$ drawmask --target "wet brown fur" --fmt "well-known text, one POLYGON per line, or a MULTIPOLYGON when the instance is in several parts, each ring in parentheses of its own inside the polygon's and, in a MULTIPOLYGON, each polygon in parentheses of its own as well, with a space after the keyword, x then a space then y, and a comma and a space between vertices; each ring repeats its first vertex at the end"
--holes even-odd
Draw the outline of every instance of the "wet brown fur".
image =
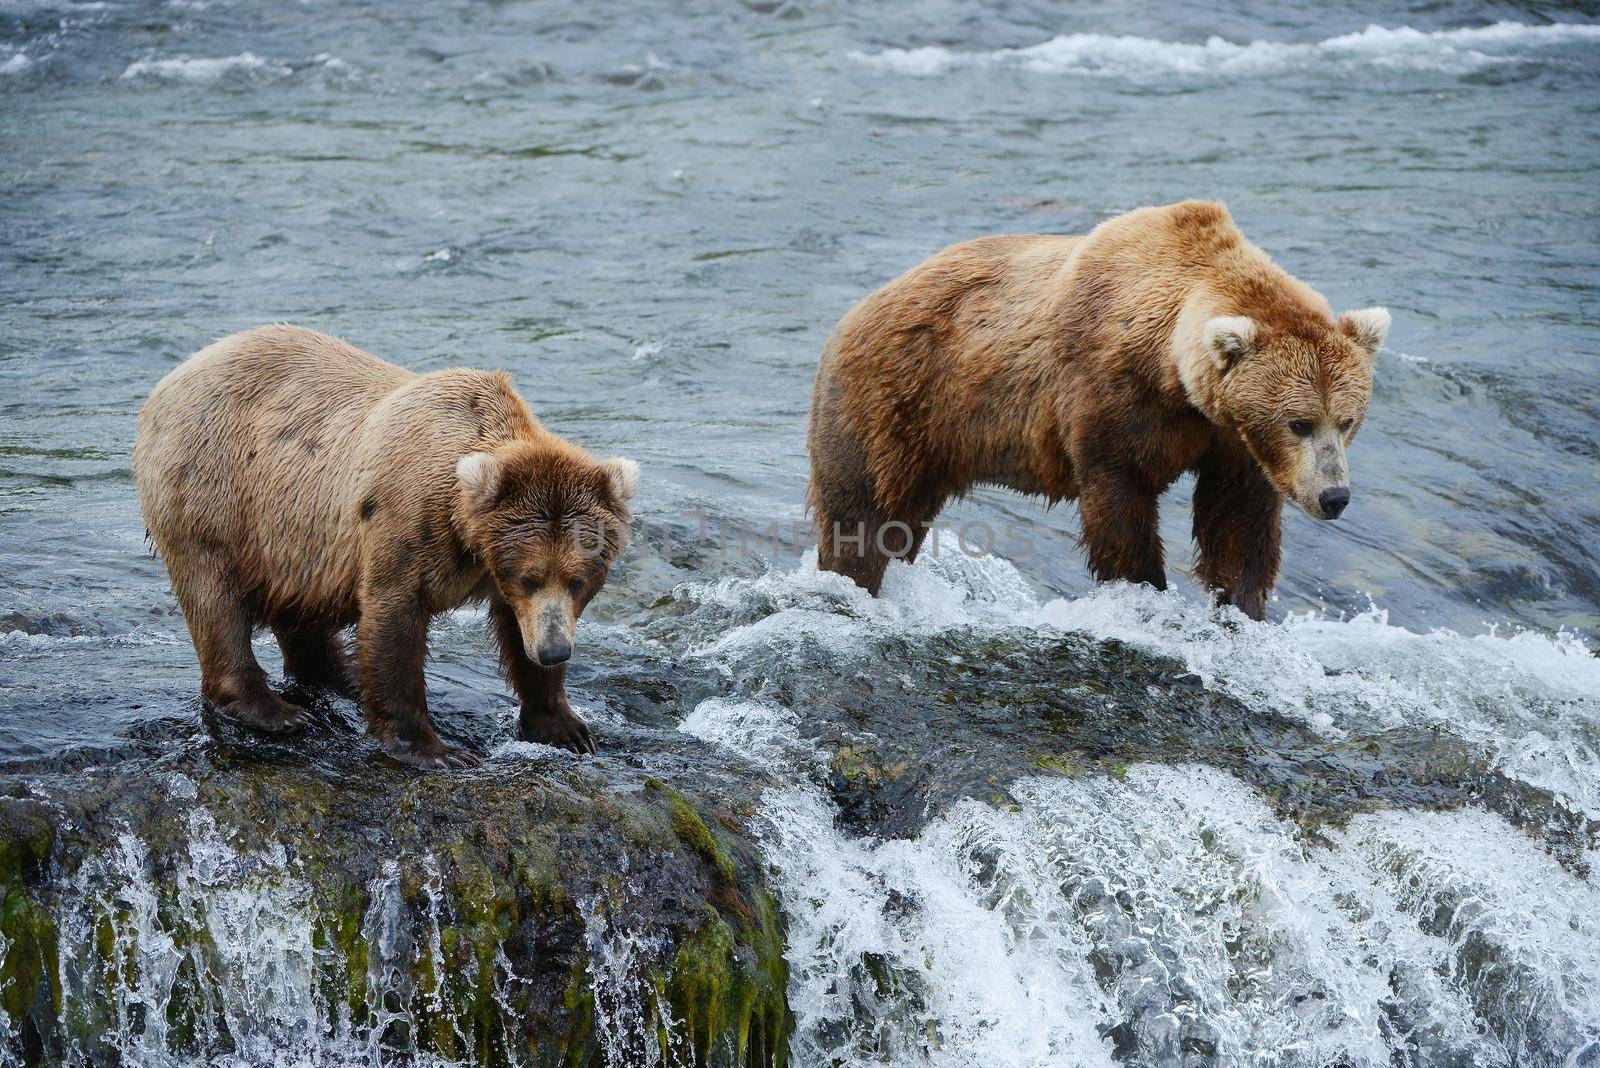
POLYGON ((983 238, 947 248, 863 300, 840 321, 824 352, 816 379, 808 439, 813 465, 808 499, 819 529, 819 563, 876 593, 890 557, 914 558, 925 531, 947 500, 980 483, 998 484, 1057 501, 1078 499, 1089 565, 1100 580, 1124 579, 1165 588, 1163 555, 1157 529, 1157 497, 1184 471, 1195 471, 1194 524, 1200 580, 1258 619, 1279 567, 1281 504, 1286 493, 1304 505, 1303 452, 1285 424, 1301 416, 1340 430, 1339 461, 1366 411, 1376 344, 1362 316, 1388 317, 1380 308, 1336 320, 1320 294, 1288 275, 1240 235, 1222 204, 1192 201, 1113 217, 1084 237, 1026 235, 983 238), (1214 349, 1206 325, 1218 316, 1248 316, 1256 325, 1249 351, 1230 355, 1214 349))
POLYGON ((140 415, 133 466, 150 537, 167 568, 200 659, 203 695, 221 712, 265 730, 293 730, 305 722, 305 712, 272 693, 249 645, 253 628, 270 625, 283 651, 287 675, 361 699, 374 737, 399 759, 428 766, 462 765, 474 759, 441 743, 429 722, 423 678, 429 617, 472 600, 488 600, 507 676, 522 701, 522 736, 588 752, 594 747, 587 728, 566 703, 563 665, 542 668, 518 621, 534 596, 523 581, 533 575, 568 599, 572 620, 600 587, 627 538, 627 500, 638 471, 629 461, 601 461, 544 429, 502 373, 450 368, 421 376, 378 359, 336 338, 289 325, 272 325, 223 338, 182 363, 158 384, 140 415), (487 452, 492 492, 474 495, 456 471, 463 455, 487 452), (357 623, 357 652, 352 670, 338 631, 357 623), (582 528, 590 548, 574 551, 573 532, 582 528))

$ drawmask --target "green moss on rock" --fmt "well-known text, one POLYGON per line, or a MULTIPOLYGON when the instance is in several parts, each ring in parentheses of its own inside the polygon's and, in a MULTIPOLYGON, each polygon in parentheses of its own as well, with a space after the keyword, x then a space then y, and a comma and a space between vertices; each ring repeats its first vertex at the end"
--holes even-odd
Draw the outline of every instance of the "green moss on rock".
POLYGON ((201 1062, 222 1052, 243 1055, 251 1035, 231 1032, 242 993, 218 985, 242 980, 222 939, 241 935, 211 925, 207 909, 234 907, 212 894, 293 889, 292 897, 262 919, 308 925, 312 986, 327 1026, 376 1047, 477 1064, 599 1065, 612 1054, 597 1001, 593 917, 605 916, 614 936, 637 940, 624 996, 643 999, 644 1018, 672 1022, 672 1057, 702 1065, 779 1064, 787 1042, 782 921, 764 885, 756 848, 730 807, 615 767, 502 765, 471 775, 417 776, 365 761, 334 767, 210 758, 203 750, 179 762, 65 785, 44 807, 0 796, 0 939, 0 1006, 12 1026, 0 1026, 0 1041, 29 1063, 61 1060, 74 1047, 93 1063, 117 1063, 116 1033, 144 1029, 142 998, 153 973, 167 986, 165 1051, 176 1060, 201 1062), (58 981, 56 916, 71 913, 91 935, 73 954, 82 992, 64 1007, 58 981), (136 914, 114 889, 127 881, 115 858, 122 833, 139 839, 142 887, 156 907, 136 914), (197 873, 196 833, 212 842, 211 821, 224 864, 240 866, 222 878, 197 873), (172 952, 170 970, 151 972, 148 955, 172 952))
POLYGON ((47 1013, 53 1016, 60 1007, 60 991, 58 978, 56 925, 50 914, 32 895, 19 885, 0 882, 0 968, 0 1007, 11 1020, 13 1032, 29 1014, 47 1013))
POLYGON ((35 800, 24 798, 0 798, 0 881, 23 880, 35 878, 48 860, 55 840, 55 832, 46 806, 35 800))
POLYGON ((715 866, 727 883, 737 882, 732 861, 716 836, 705 823, 687 797, 680 792, 652 778, 646 781, 647 789, 664 794, 667 800, 673 829, 678 838, 715 866))

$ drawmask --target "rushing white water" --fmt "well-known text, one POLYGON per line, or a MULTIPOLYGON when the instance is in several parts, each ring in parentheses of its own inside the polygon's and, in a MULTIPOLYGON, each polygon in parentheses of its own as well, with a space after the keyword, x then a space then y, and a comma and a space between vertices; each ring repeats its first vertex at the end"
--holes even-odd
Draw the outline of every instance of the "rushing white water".
MULTIPOLYGON (((1217 769, 1140 765, 1118 778, 1022 780, 1001 804, 966 799, 910 840, 859 839, 841 828, 821 781, 824 761, 798 731, 800 712, 769 701, 711 698, 686 718, 681 729, 740 753, 791 782, 763 798, 769 845, 790 923, 791 1002, 798 1021, 797 1064, 977 1066, 1169 1063, 1188 1057, 1243 1064, 1270 1049, 1283 1064, 1390 1064, 1395 1056, 1420 1056, 1428 1063, 1551 1063, 1600 1044, 1600 885, 1566 871, 1520 831, 1484 810, 1360 814, 1328 846, 1308 843, 1245 784, 1217 769)), ((1392 725, 1434 725, 1498 753, 1504 772, 1553 789, 1571 806, 1592 813, 1598 798, 1594 743, 1600 715, 1600 661, 1573 635, 1414 633, 1390 626, 1377 608, 1348 621, 1308 616, 1269 626, 1146 588, 1106 587, 1077 600, 1038 602, 1008 564, 954 555, 892 568, 878 601, 815 569, 685 588, 683 596, 748 623, 702 642, 698 655, 735 676, 755 650, 785 647, 847 661, 884 635, 966 630, 1072 631, 1125 641, 1182 660, 1209 685, 1305 720, 1329 734, 1392 725)))
MULTIPOLYGON (((490 975, 479 974, 479 963, 446 950, 443 931, 460 923, 448 904, 439 857, 420 857, 414 896, 403 892, 400 863, 389 860, 369 885, 358 937, 365 948, 365 974, 350 974, 327 917, 317 913, 309 887, 279 844, 248 853, 233 846, 206 807, 192 807, 185 818, 186 854, 158 881, 150 848, 129 831, 78 869, 57 917, 63 1031, 102 1036, 93 1050, 74 1040, 64 1052, 67 1065, 93 1064, 110 1047, 128 1063, 153 1068, 371 1068, 398 1063, 424 1066, 533 1063, 513 995, 537 977, 517 975, 502 944, 496 947, 490 975), (483 1058, 460 1024, 484 990, 503 1011, 483 1058), (419 1049, 417 1031, 444 1021, 453 1027, 459 1059, 419 1049), (186 1006, 176 1024, 195 1033, 177 1036, 169 1008, 186 1006), (353 1016, 344 991, 360 991, 361 1012, 353 1016), (173 1051, 196 1047, 207 1051, 200 1059, 173 1051)), ((630 905, 625 859, 618 896, 581 901, 595 1029, 602 1061, 609 1068, 653 1068, 694 1063, 689 1039, 646 976, 665 940, 630 905)), ((171 786, 174 801, 194 800, 194 782, 176 775, 171 786)), ((0 1030, 0 1065, 9 1065, 14 1034, 0 1030)))
MULTIPOLYGON (((241 854, 224 840, 208 810, 194 807, 188 814, 188 862, 176 869, 175 895, 167 899, 157 890, 146 845, 131 833, 119 834, 114 849, 83 866, 76 876, 73 906, 60 917, 59 974, 66 1034, 94 1032, 96 1019, 107 1014, 116 1039, 109 1044, 137 1063, 157 1066, 181 1064, 170 1051, 168 1009, 177 994, 192 994, 202 1010, 188 1020, 205 1048, 233 1048, 233 1052, 210 1063, 242 1067, 270 1063, 325 1063, 324 1039, 335 1030, 334 1015, 319 991, 314 917, 306 909, 307 890, 287 869, 281 846, 256 854, 241 854)), ((69 1049, 69 1061, 88 1060, 89 1050, 69 1049)))
POLYGON ((1072 73, 1141 79, 1145 77, 1262 75, 1321 64, 1380 67, 1393 70, 1466 71, 1513 60, 1528 49, 1575 43, 1600 45, 1600 26, 1565 23, 1534 25, 1504 21, 1484 27, 1429 31, 1371 25, 1362 30, 1307 43, 1260 40, 1236 43, 1215 35, 1198 44, 1134 36, 1087 33, 1062 34, 1034 46, 983 51, 964 51, 938 46, 851 53, 852 59, 901 74, 928 77, 962 67, 1011 66, 1038 73, 1072 73))
MULTIPOLYGON (((1174 1062, 1243 1063, 1269 1048, 1286 1064, 1389 1064, 1396 1055, 1470 1064, 1555 1063, 1600 1041, 1600 884, 1555 862, 1534 839, 1487 811, 1361 813, 1315 842, 1277 815, 1251 786, 1214 767, 1136 764, 1122 777, 1029 777, 937 813, 914 838, 879 840, 845 828, 825 787, 829 756, 801 734, 803 709, 740 694, 700 701, 680 728, 760 766, 781 784, 763 793, 758 822, 787 918, 796 1065, 1012 1066, 1174 1062)), ((1261 625, 1174 593, 1109 586, 1072 601, 1038 599, 1009 564, 954 553, 891 569, 877 600, 809 563, 797 570, 680 587, 679 654, 738 681, 753 663, 817 658, 842 671, 884 639, 1007 633, 1046 641, 1067 631, 1122 641, 1184 662, 1205 684, 1310 724, 1335 741, 1351 732, 1418 726, 1452 733, 1578 812, 1596 812, 1600 660, 1574 635, 1415 633, 1391 626, 1378 608, 1346 620, 1306 615, 1261 625)), ((447 964, 441 934, 450 924, 439 858, 421 857, 409 901, 394 861, 370 882, 361 928, 366 974, 348 977, 296 862, 281 845, 243 852, 196 801, 195 783, 175 775, 169 788, 187 843, 173 871, 156 880, 149 847, 130 831, 76 872, 59 919, 63 1033, 101 1033, 133 1063, 180 1066, 173 1026, 189 1029, 228 1066, 442 1063, 418 1050, 416 1028, 466 1015, 462 992, 487 988, 502 1007, 524 983, 501 949, 492 966, 447 964), (360 1015, 336 990, 363 990, 360 1015), (205 1010, 168 1020, 171 1006, 196 1004, 205 1010)), ((663 937, 640 925, 622 869, 620 897, 580 901, 599 1047, 609 1068, 687 1064, 693 1054, 643 974, 663 937)), ((523 1051, 510 1010, 490 1056, 515 1064, 523 1051)))
MULTIPOLYGON (((1416 1051, 1432 1062, 1543 1063, 1600 1041, 1600 888, 1561 869, 1513 828, 1480 811, 1358 816, 1333 848, 1308 847, 1243 784, 1215 769, 1145 766, 1131 768, 1125 779, 1031 779, 1013 786, 1011 807, 964 801, 913 840, 863 841, 838 830, 822 790, 800 785, 765 797, 771 849, 790 922, 791 1002, 797 1017, 798 1064, 988 1065, 1110 1064, 1114 1054, 1162 1064, 1201 1051, 1223 1063, 1247 1063, 1258 1050, 1278 1050, 1289 1064, 1389 1064, 1396 1051, 1416 1051)), ((696 713, 696 732, 736 740, 756 715, 725 701, 696 713)))
POLYGON ((685 587, 684 595, 746 625, 710 632, 695 651, 714 666, 733 673, 744 657, 769 648, 798 647, 842 659, 854 655, 871 635, 928 634, 956 630, 1034 633, 1067 632, 1120 641, 1181 661, 1206 683, 1256 707, 1291 716, 1328 735, 1403 726, 1441 727, 1484 749, 1506 774, 1551 791, 1589 818, 1600 818, 1600 657, 1577 635, 1518 631, 1467 636, 1443 629, 1420 634, 1391 625, 1377 606, 1348 620, 1306 613, 1279 623, 1257 623, 1176 592, 1159 592, 1144 586, 1105 585, 1079 598, 1039 601, 1012 565, 1000 559, 946 552, 911 567, 891 564, 880 599, 872 599, 839 576, 815 570, 814 555, 797 571, 685 587))
POLYGON ((1175 594, 1163 595, 1146 588, 1104 588, 1075 601, 1055 600, 1039 607, 1035 619, 1046 626, 1120 640, 1184 661, 1202 679, 1250 704, 1296 717, 1327 734, 1408 725, 1441 727, 1487 750, 1505 773, 1551 791, 1591 818, 1600 818, 1600 659, 1575 635, 1523 631, 1465 636, 1443 629, 1420 634, 1389 625, 1386 612, 1375 607, 1350 619, 1332 619, 1312 613, 1291 617, 1280 625, 1258 624, 1215 612, 1175 594))
POLYGON ((579 909, 585 920, 589 952, 589 974, 595 1005, 596 1030, 601 1038, 606 1068, 657 1068, 661 1065, 683 1063, 682 1053, 673 1046, 673 1020, 641 977, 642 963, 649 954, 659 948, 659 938, 622 918, 613 918, 604 902, 592 900, 582 903, 579 909))
MULTIPOLYGON (((329 929, 308 904, 311 895, 278 845, 261 852, 242 853, 227 841, 209 810, 196 806, 187 815, 188 857, 174 868, 170 892, 158 888, 146 843, 127 831, 117 836, 115 847, 80 867, 57 921, 63 1033, 97 1033, 131 1065, 172 1068, 200 1063, 172 1051, 193 1045, 210 1051, 202 1063, 221 1068, 371 1066, 401 1061, 423 1065, 446 1063, 417 1051, 412 1030, 425 1010, 450 1015, 446 962, 440 943, 440 898, 437 861, 426 859, 421 913, 401 901, 399 867, 392 861, 372 884, 361 932, 366 947, 365 1018, 351 1019, 347 1003, 328 993, 351 988, 341 957, 323 946, 329 929), (182 1019, 194 1038, 175 1043, 167 1011, 174 1001, 199 1008, 182 1019), (418 960, 435 982, 420 989, 412 977, 418 960)), ((68 1064, 92 1063, 93 1052, 75 1042, 65 1051, 68 1064)), ((496 997, 514 978, 507 967, 493 978, 496 997)), ((193 783, 176 776, 174 797, 192 796, 193 783)))
POLYGON ((145 626, 136 626, 124 632, 108 634, 87 634, 57 635, 11 630, 0 631, 0 651, 13 658, 34 655, 44 657, 75 647, 135 647, 145 645, 181 645, 184 639, 180 635, 145 626))

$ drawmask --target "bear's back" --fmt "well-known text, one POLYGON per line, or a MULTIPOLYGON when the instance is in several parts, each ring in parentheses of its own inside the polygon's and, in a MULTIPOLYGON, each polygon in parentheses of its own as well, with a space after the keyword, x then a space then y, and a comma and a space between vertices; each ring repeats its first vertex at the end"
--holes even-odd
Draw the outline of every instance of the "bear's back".
POLYGON ((150 535, 163 556, 211 545, 227 553, 244 583, 269 602, 324 599, 326 592, 347 584, 357 555, 348 517, 363 477, 357 458, 363 451, 369 413, 420 377, 330 336, 283 323, 223 337, 179 365, 159 383, 141 413, 134 452, 134 471, 150 535))

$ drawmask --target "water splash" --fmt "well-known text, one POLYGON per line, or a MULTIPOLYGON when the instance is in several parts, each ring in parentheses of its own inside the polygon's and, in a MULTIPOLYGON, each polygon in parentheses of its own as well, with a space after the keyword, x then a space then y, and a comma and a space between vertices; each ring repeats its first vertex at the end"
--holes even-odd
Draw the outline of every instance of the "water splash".
POLYGON ((1510 1063, 1568 1060, 1576 1064, 1600 1051, 1600 884, 1563 869, 1531 841, 1494 816, 1473 809, 1456 812, 1381 813, 1356 818, 1342 839, 1345 850, 1360 856, 1362 877, 1439 948, 1433 960, 1436 972, 1468 998, 1479 1019, 1485 1021, 1510 1063))
MULTIPOLYGON (((63 894, 58 915, 59 1026, 67 1065, 101 1064, 109 1057, 153 1068, 253 1068, 266 1064, 290 1068, 532 1064, 538 1051, 520 1041, 518 995, 534 978, 517 974, 503 942, 495 943, 487 974, 445 947, 446 931, 459 931, 440 858, 424 854, 410 871, 391 859, 368 884, 358 934, 363 953, 353 961, 338 949, 337 919, 317 913, 314 895, 280 844, 249 851, 236 847, 208 809, 196 806, 187 815, 182 853, 161 861, 137 835, 126 832, 81 865, 63 894), (464 1024, 479 997, 500 1007, 498 1027, 485 1037, 469 1034, 464 1024), (455 1055, 436 1052, 453 1039, 455 1055), (418 1047, 425 1033, 433 1049, 418 1047)), ((651 976, 667 940, 640 924, 634 914, 593 901, 583 904, 598 1049, 611 1067, 692 1064, 694 1054, 651 976)), ((21 1046, 8 1017, 0 1012, 0 1066, 16 1061, 21 1046)))
MULTIPOLYGON (((1245 1063, 1260 1049, 1278 1050, 1284 1064, 1390 1064, 1397 1055, 1431 1063, 1517 1064, 1573 1058, 1600 1040, 1594 976, 1600 972, 1596 885, 1572 874, 1499 817, 1480 811, 1359 815, 1331 844, 1310 842, 1242 782, 1214 768, 1138 765, 1118 778, 1030 779, 1013 784, 1005 801, 966 800, 931 821, 913 841, 860 838, 843 829, 824 787, 829 767, 799 731, 800 713, 768 697, 703 700, 683 722, 683 731, 734 750, 790 784, 764 795, 765 841, 788 915, 797 1064, 997 1065, 1099 1063, 1245 1063)), ((1350 620, 1305 615, 1261 625, 1173 593, 1111 585, 1074 600, 1039 601, 1003 561, 942 558, 891 568, 878 600, 811 568, 681 588, 674 626, 707 664, 739 681, 773 656, 848 671, 894 640, 1002 633, 1045 641, 1065 632, 1118 640, 1180 661, 1206 685, 1308 723, 1332 737, 1405 725, 1446 730, 1497 755, 1503 771, 1550 787, 1577 812, 1596 804, 1595 728, 1600 721, 1600 659, 1573 634, 1405 632, 1376 607, 1350 620), (1570 756, 1567 764, 1520 747, 1544 743, 1570 756)))
POLYGON ((247 51, 231 56, 208 58, 194 58, 184 56, 162 59, 149 58, 130 63, 120 76, 122 80, 150 79, 198 84, 208 84, 232 77, 269 79, 289 76, 293 71, 286 65, 271 61, 247 51))
POLYGON ((765 841, 788 916, 795 1059, 800 1065, 990 1065, 1249 1062, 1256 1050, 1273 1049, 1285 1064, 1390 1064, 1397 1055, 1428 1063, 1508 1064, 1562 1061, 1600 1042, 1600 885, 1568 872, 1501 818, 1482 812, 1386 812, 1357 817, 1331 844, 1310 844, 1246 785, 1223 771, 1195 766, 1135 765, 1124 777, 1036 778, 1014 783, 1004 803, 963 800, 912 840, 863 840, 839 828, 833 805, 796 760, 793 722, 770 708, 719 699, 703 703, 685 723, 697 735, 740 747, 765 723, 772 732, 742 750, 768 768, 800 773, 794 783, 764 796, 765 841))
POLYGON ((1405 71, 1466 72, 1519 58, 1529 50, 1569 44, 1600 44, 1600 26, 1576 24, 1529 25, 1505 20, 1490 26, 1433 31, 1375 26, 1308 44, 1257 40, 1237 44, 1215 35, 1198 44, 1094 33, 1064 34, 1030 47, 965 52, 938 46, 850 53, 850 59, 900 74, 926 77, 961 68, 1014 67, 1037 73, 1068 73, 1129 78, 1260 76, 1319 65, 1363 66, 1405 71))
POLYGON ((580 903, 579 910, 584 919, 588 946, 588 974, 594 999, 596 1032, 601 1036, 606 1068, 655 1068, 667 1064, 688 1063, 693 1054, 684 1057, 672 1017, 663 997, 644 980, 646 963, 658 955, 664 945, 659 937, 637 923, 613 916, 612 907, 596 897, 580 903))
MULTIPOLYGON (((0 1068, 11 1068, 21 1064, 21 1055, 12 1051, 21 1049, 21 1038, 9 1015, 5 1013, 0 1013, 0 1068)), ((11 942, 4 934, 0 932, 0 961, 4 961, 11 948, 11 942)), ((0 982, 0 998, 4 997, 14 980, 9 977, 0 982)))
POLYGON ((347 1038, 356 1038, 364 1049, 366 1063, 377 1064, 387 1057, 402 1053, 413 1057, 417 1053, 411 1028, 412 1017, 408 1008, 415 994, 411 970, 404 964, 411 955, 411 938, 400 890, 399 862, 389 859, 368 886, 368 904, 363 916, 361 932, 368 953, 365 980, 367 1014, 360 1027, 347 1029, 347 1038))
POLYGON ((71 887, 79 907, 67 911, 60 920, 58 979, 62 990, 61 1025, 70 1038, 67 1053, 70 1062, 89 1062, 91 1053, 79 1043, 82 1035, 108 1036, 111 1047, 127 1052, 134 1060, 157 1068, 176 1063, 166 1047, 168 1010, 185 956, 162 918, 162 910, 149 869, 149 856, 144 844, 130 833, 119 834, 111 850, 82 867, 71 887), (115 991, 108 1004, 104 991, 115 991))
POLYGON ((189 866, 178 873, 177 903, 182 915, 198 920, 200 936, 185 940, 211 1016, 220 1016, 235 1049, 232 1061, 241 1066, 265 1062, 286 1052, 307 1059, 331 1029, 327 1008, 317 991, 314 923, 305 907, 310 891, 289 873, 283 845, 274 843, 262 852, 244 855, 227 843, 208 809, 196 808, 189 813, 189 866))
POLYGON ((1554 793, 1566 806, 1592 819, 1600 819, 1600 656, 1575 634, 1495 630, 1472 637, 1441 629, 1418 634, 1392 625, 1380 607, 1343 620, 1306 612, 1279 623, 1258 623, 1177 592, 1123 584, 1103 585, 1078 598, 1041 601, 1007 561, 945 553, 910 566, 892 562, 879 598, 871 598, 840 575, 816 571, 814 553, 797 570, 679 587, 675 595, 688 610, 669 624, 701 660, 731 678, 747 676, 774 654, 807 661, 820 657, 840 666, 871 653, 885 639, 965 632, 1047 640, 1066 632, 1119 641, 1181 662, 1206 685, 1258 709, 1294 718, 1333 738, 1399 727, 1444 728, 1481 750, 1502 773, 1554 793))

